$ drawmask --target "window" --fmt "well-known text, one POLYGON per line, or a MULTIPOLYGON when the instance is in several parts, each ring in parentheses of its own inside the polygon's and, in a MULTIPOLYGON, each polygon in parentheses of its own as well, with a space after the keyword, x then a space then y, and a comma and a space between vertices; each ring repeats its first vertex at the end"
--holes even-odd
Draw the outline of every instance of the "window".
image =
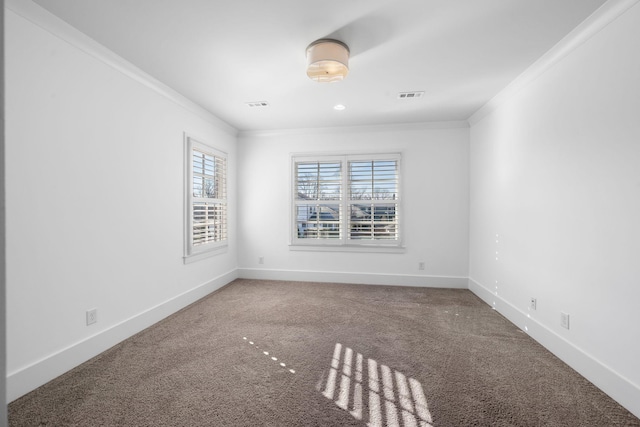
POLYGON ((293 156, 293 233, 292 244, 297 245, 362 246, 400 246, 400 233, 399 208, 400 198, 399 183, 400 154, 384 154, 386 155, 331 156, 319 157, 293 156))
POLYGON ((221 152, 190 137, 185 136, 185 192, 186 196, 185 211, 186 226, 185 241, 185 261, 191 257, 214 252, 227 246, 227 231, 226 154, 221 152))

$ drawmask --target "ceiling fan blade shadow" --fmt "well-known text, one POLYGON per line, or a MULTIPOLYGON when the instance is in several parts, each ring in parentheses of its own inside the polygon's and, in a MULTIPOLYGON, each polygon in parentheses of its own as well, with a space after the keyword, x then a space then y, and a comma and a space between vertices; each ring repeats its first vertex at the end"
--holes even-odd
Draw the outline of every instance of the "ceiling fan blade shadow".
POLYGON ((352 58, 389 41, 395 36, 396 32, 388 18, 374 11, 368 14, 362 16, 327 35, 324 38, 340 40, 348 45, 350 50, 350 55, 352 58))

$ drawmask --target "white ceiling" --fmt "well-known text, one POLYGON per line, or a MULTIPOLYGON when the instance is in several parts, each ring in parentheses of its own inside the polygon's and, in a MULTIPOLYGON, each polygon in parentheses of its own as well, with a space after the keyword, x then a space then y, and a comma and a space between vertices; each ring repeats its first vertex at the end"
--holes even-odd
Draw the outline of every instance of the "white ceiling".
POLYGON ((601 0, 326 0, 322 2, 304 0, 33 0, 154 77, 176 90, 239 130, 258 130, 466 120, 476 111, 605 2, 601 0), (305 74, 305 47, 314 40, 327 37, 336 38, 348 44, 351 50, 350 73, 344 82, 323 84, 311 81, 305 74), (425 91, 421 99, 399 100, 397 96, 400 91, 425 91), (247 107, 246 102, 268 101, 267 108, 247 107), (333 106, 340 103, 348 107, 343 111, 334 111, 333 106))

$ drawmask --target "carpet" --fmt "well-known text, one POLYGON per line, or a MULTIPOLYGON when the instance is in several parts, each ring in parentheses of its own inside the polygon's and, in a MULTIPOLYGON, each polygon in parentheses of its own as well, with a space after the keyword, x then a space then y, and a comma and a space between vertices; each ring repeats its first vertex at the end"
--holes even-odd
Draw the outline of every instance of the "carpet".
POLYGON ((239 279, 9 404, 9 426, 402 426, 640 426, 639 420, 467 290, 251 280, 239 279))

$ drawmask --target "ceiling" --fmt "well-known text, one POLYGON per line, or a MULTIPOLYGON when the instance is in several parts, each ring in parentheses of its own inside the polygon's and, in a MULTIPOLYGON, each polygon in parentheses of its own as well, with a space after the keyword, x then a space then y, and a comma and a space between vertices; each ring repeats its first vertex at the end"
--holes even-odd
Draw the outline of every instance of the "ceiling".
POLYGON ((323 2, 302 0, 33 0, 38 4, 239 130, 243 131, 466 120, 606 1, 602 0, 327 0, 323 2), (350 73, 344 81, 336 83, 315 83, 306 76, 305 48, 314 40, 327 37, 336 38, 347 44, 351 49, 350 73), (425 91, 419 99, 398 99, 398 92, 425 91), (268 107, 248 107, 247 102, 267 101, 268 107), (333 110, 335 104, 346 105, 343 111, 333 110))

